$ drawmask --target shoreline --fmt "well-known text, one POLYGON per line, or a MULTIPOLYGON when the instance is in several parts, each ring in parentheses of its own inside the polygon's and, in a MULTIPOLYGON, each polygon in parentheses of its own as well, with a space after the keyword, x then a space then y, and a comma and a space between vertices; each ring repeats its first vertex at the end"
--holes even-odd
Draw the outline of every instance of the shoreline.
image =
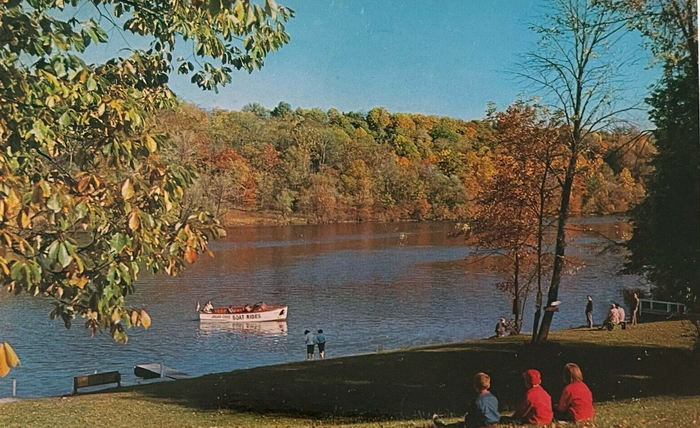
POLYGON ((594 393, 598 413, 596 424, 601 427, 689 426, 699 416, 700 388, 696 381, 700 373, 692 348, 696 331, 689 321, 648 322, 625 330, 604 331, 583 329, 553 331, 548 344, 532 346, 521 336, 510 336, 496 340, 480 340, 406 348, 376 353, 298 362, 211 374, 195 378, 113 389, 82 395, 19 401, 0 404, 0 426, 51 426, 57 419, 68 418, 77 426, 107 424, 111 426, 244 426, 293 427, 322 426, 335 427, 433 427, 429 416, 436 412, 456 421, 464 411, 469 398, 469 380, 474 373, 484 371, 492 376, 492 390, 499 400, 501 413, 508 414, 522 397, 522 370, 535 367, 542 372, 543 386, 554 399, 561 392, 561 369, 566 362, 577 362, 584 372, 586 382, 594 393), (668 366, 675 367, 669 375, 668 366))
MULTIPOLYGON (((225 211, 218 217, 223 227, 228 228, 265 226, 289 226, 312 225, 343 224, 390 223, 402 223, 433 222, 437 223, 446 222, 458 223, 461 219, 426 219, 422 220, 410 219, 391 219, 381 218, 366 220, 345 220, 330 222, 315 221, 312 217, 299 216, 299 215, 287 217, 274 211, 251 211, 236 208, 225 211)), ((612 217, 625 218, 630 216, 629 212, 597 213, 585 213, 580 212, 571 214, 569 219, 583 219, 601 217, 612 217)))

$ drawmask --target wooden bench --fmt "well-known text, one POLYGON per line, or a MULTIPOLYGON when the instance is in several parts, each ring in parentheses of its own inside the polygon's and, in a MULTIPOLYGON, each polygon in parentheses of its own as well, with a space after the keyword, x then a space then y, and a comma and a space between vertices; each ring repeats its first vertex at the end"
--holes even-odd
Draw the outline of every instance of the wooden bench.
POLYGON ((73 394, 78 394, 78 388, 101 385, 105 384, 116 383, 118 388, 121 386, 121 374, 117 371, 112 371, 108 372, 98 373, 74 377, 73 390, 73 394))

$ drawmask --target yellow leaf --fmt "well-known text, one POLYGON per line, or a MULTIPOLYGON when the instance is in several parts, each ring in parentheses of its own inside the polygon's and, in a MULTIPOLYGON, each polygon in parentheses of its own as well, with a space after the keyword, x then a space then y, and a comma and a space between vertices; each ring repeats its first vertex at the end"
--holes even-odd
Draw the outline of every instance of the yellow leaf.
POLYGON ((29 211, 26 207, 20 211, 19 220, 19 224, 21 228, 30 228, 31 226, 31 219, 29 215, 29 211))
POLYGON ((191 246, 187 246, 185 250, 184 256, 185 260, 189 263, 193 263, 195 262, 197 258, 197 254, 195 250, 191 246))
POLYGON ((134 189, 133 184, 132 184, 130 179, 127 178, 122 185, 121 190, 121 194, 125 201, 126 200, 130 199, 134 194, 134 189))
POLYGON ((114 324, 118 323, 121 319, 121 314, 119 311, 115 310, 113 313, 112 311, 111 320, 114 324))
POLYGON ((87 277, 83 276, 77 276, 72 278, 69 282, 73 285, 77 286, 79 289, 83 289, 88 282, 89 281, 87 277))
POLYGON ((148 329, 151 325, 151 319, 147 312, 141 308, 140 312, 140 316, 141 324, 144 328, 144 329, 148 329))
POLYGON ((140 224, 140 221, 138 216, 136 212, 132 212, 129 216, 128 225, 129 229, 133 230, 131 231, 135 231, 139 228, 140 224))
POLYGON ((20 365, 20 361, 18 357, 13 349, 10 345, 9 343, 4 343, 4 351, 6 358, 7 365, 11 368, 20 365))
POLYGON ((136 326, 138 323, 139 315, 138 311, 132 311, 130 315, 130 321, 132 325, 132 326, 136 326))
POLYGON ((0 377, 4 377, 10 372, 10 368, 8 364, 7 363, 6 355, 4 350, 5 346, 5 343, 1 343, 3 344, 0 344, 0 377))
POLYGON ((157 150, 157 144, 155 140, 149 135, 148 134, 145 138, 145 144, 151 154, 157 150))

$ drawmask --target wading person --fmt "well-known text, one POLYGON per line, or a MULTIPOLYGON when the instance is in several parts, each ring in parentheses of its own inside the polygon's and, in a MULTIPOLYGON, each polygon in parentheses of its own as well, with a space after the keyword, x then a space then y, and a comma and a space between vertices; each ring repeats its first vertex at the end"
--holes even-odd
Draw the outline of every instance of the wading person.
POLYGON ((314 334, 308 330, 305 330, 304 335, 305 333, 305 342, 307 351, 307 355, 306 359, 308 360, 312 360, 314 355, 314 348, 316 344, 316 338, 315 334, 314 334))
POLYGON ((564 366, 563 379, 566 385, 562 392, 557 407, 558 418, 561 420, 577 422, 594 420, 595 412, 593 405, 593 399, 591 391, 583 381, 583 376, 579 366, 574 363, 569 363, 564 366))
POLYGON ((325 356, 325 351, 326 337, 322 329, 318 329, 316 336, 316 340, 319 352, 319 358, 324 360, 325 356))
POLYGON ((588 295, 587 298, 587 303, 585 311, 588 327, 589 329, 593 328, 593 301, 592 296, 588 295))

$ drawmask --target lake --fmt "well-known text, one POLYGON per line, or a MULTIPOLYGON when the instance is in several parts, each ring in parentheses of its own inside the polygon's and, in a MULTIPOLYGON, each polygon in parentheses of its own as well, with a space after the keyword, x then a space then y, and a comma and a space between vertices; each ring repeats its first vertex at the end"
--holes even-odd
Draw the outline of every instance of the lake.
MULTIPOLYGON (((120 370, 125 382, 136 382, 132 366, 140 363, 161 362, 193 376, 305 359, 303 330, 323 328, 327 337, 327 357, 331 357, 490 336, 498 317, 510 317, 511 301, 493 285, 501 279, 493 268, 465 257, 473 250, 460 238, 449 238, 452 223, 394 223, 230 228, 228 237, 212 244, 215 258, 204 257, 178 277, 157 276, 141 278, 130 304, 145 307, 154 321, 150 330, 131 329, 128 345, 114 343, 107 333, 90 337, 79 318, 68 331, 61 322, 49 320, 50 304, 45 300, 0 293, 0 340, 12 343, 23 364, 0 381, 0 397, 11 396, 11 380, 16 378, 19 397, 58 395, 71 392, 73 376, 101 371, 120 370), (287 323, 232 325, 201 324, 196 319, 195 304, 209 300, 221 305, 263 302, 290 305, 287 323)), ((622 302, 622 289, 641 286, 640 277, 616 275, 621 266, 622 254, 599 252, 609 243, 605 237, 617 239, 629 234, 629 226, 623 218, 576 219, 567 253, 585 262, 580 268, 563 278, 560 295, 561 309, 554 317, 554 329, 583 325, 586 294, 594 296, 596 323, 604 318, 609 300, 622 302)), ((526 302, 525 330, 531 329, 534 295, 526 302)))

